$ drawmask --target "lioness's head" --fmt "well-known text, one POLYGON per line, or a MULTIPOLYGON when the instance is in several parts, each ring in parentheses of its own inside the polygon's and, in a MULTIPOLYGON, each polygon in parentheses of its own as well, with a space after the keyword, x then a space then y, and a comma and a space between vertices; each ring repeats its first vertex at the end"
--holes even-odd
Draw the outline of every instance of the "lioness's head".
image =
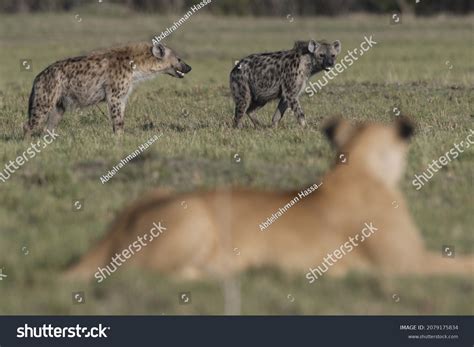
POLYGON ((347 121, 342 119, 333 119, 327 122, 324 128, 324 132, 331 143, 339 153, 345 153, 349 166, 353 165, 368 170, 370 174, 374 175, 391 185, 396 184, 404 172, 406 164, 406 156, 408 148, 408 143, 414 132, 414 126, 410 119, 406 117, 399 117, 396 121, 389 125, 378 123, 370 122, 354 125, 347 121))
POLYGON ((168 47, 161 43, 154 43, 152 47, 152 53, 156 60, 154 64, 157 71, 179 78, 183 78, 185 74, 191 71, 191 67, 187 64, 172 50, 168 47))

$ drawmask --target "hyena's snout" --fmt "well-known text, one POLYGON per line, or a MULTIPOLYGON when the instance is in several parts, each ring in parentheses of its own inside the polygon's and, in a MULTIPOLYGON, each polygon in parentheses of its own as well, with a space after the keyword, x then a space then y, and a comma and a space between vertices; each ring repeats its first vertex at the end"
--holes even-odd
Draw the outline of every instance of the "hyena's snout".
POLYGON ((190 66, 187 64, 186 63, 182 63, 181 66, 180 70, 185 74, 190 72, 192 70, 191 66, 190 66))
POLYGON ((192 69, 191 66, 190 66, 182 61, 180 61, 178 65, 174 67, 174 72, 175 72, 174 76, 179 78, 183 78, 185 74, 189 73, 192 69))
POLYGON ((323 69, 327 71, 333 67, 334 67, 335 63, 335 59, 331 57, 324 57, 322 65, 323 69))

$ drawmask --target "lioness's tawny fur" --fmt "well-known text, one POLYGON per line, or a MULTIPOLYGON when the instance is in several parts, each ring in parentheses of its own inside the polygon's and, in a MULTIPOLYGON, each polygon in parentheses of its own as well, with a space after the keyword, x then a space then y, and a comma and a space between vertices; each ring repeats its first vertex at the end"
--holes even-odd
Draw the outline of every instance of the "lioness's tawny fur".
POLYGON ((378 229, 328 270, 328 275, 341 275, 352 269, 375 271, 387 274, 472 274, 474 258, 470 256, 442 257, 441 252, 430 252, 425 248, 420 232, 413 222, 397 183, 404 172, 408 142, 413 130, 410 121, 400 119, 392 125, 369 123, 354 127, 344 120, 332 121, 324 130, 338 151, 347 154, 347 164, 338 164, 319 181, 313 182, 322 185, 314 192, 302 198, 261 232, 260 224, 298 195, 298 192, 267 192, 255 190, 231 189, 177 195, 154 193, 140 200, 122 212, 100 243, 66 273, 73 278, 88 278, 97 273, 140 236, 148 233, 155 223, 162 223, 166 230, 127 260, 127 264, 155 269, 168 274, 195 278, 210 275, 220 276, 259 266, 275 266, 284 270, 306 273, 321 263, 325 257, 360 232, 366 223, 370 223, 378 229))

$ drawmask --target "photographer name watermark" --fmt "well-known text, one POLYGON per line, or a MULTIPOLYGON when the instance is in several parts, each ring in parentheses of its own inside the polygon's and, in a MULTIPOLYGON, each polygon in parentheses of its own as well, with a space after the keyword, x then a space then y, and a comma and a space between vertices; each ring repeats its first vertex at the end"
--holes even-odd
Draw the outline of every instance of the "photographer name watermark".
POLYGON ((300 191, 297 196, 296 196, 286 204, 282 207, 281 207, 263 222, 259 226, 261 231, 263 231, 267 228, 280 217, 285 213, 293 206, 302 199, 306 197, 317 190, 323 183, 322 182, 318 185, 316 183, 305 189, 300 191))
POLYGON ((161 133, 160 135, 155 135, 146 142, 140 145, 137 150, 136 150, 123 159, 116 165, 106 174, 101 176, 100 179, 101 183, 104 184, 110 180, 117 172, 132 160, 137 157, 161 137, 161 133))
POLYGON ((183 24, 196 12, 212 2, 212 0, 204 0, 199 3, 194 5, 186 12, 184 16, 179 19, 178 21, 174 22, 172 26, 164 31, 159 35, 155 36, 152 40, 152 44, 156 45, 159 43, 168 36, 175 31, 183 24))

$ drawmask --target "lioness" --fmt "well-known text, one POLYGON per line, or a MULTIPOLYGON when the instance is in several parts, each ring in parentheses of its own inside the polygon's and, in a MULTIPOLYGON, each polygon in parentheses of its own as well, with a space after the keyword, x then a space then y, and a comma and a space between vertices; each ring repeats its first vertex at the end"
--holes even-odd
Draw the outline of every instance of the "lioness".
POLYGON ((379 271, 385 274, 472 274, 474 260, 472 256, 444 258, 441 253, 430 252, 425 248, 419 231, 413 222, 397 183, 404 172, 408 142, 414 130, 409 119, 399 118, 392 125, 369 123, 354 126, 344 120, 332 120, 324 127, 324 132, 336 149, 347 156, 346 164, 338 164, 306 192, 269 192, 253 190, 229 189, 175 195, 157 192, 141 199, 121 213, 102 241, 66 273, 74 278, 95 277, 101 282, 111 269, 104 268, 123 255, 129 263, 188 278, 196 278, 208 275, 223 276, 253 267, 275 266, 285 270, 305 272, 311 284, 322 272, 321 267, 314 269, 334 250, 347 251, 328 272, 329 275, 342 275, 351 269, 363 269, 379 271), (138 240, 150 230, 151 234, 145 245, 138 249, 138 240), (350 239, 355 241, 351 250, 345 247, 350 239), (266 220, 266 229, 260 226, 266 220))

